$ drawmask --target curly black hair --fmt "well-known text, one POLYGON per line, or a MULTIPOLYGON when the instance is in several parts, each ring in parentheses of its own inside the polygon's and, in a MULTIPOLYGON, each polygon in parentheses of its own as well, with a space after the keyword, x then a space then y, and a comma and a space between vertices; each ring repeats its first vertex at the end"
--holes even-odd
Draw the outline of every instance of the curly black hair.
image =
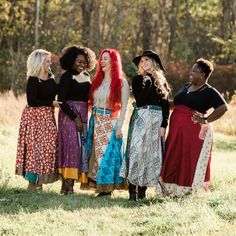
POLYGON ((208 79, 211 74, 212 73, 214 69, 213 64, 209 61, 205 59, 201 58, 199 59, 198 59, 196 64, 198 65, 201 71, 201 72, 205 74, 206 79, 208 79))
POLYGON ((62 69, 67 70, 73 70, 73 66, 76 59, 78 55, 83 55, 85 58, 87 62, 86 69, 88 71, 93 70, 96 64, 96 56, 94 52, 90 49, 85 47, 83 47, 76 45, 72 45, 74 46, 67 47, 62 50, 62 55, 59 60, 61 65, 62 69))

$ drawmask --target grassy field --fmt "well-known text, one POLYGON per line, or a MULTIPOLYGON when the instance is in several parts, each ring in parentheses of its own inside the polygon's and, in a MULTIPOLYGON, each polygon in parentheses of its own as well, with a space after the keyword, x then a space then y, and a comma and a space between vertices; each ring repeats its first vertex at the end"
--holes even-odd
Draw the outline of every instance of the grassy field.
MULTIPOLYGON (((27 183, 23 178, 14 175, 17 137, 20 115, 25 102, 24 98, 14 99, 11 94, 0 97, 0 216, 0 235, 106 235, 204 235, 231 235, 236 235, 236 138, 230 130, 224 133, 219 133, 220 125, 216 124, 214 141, 212 164, 212 180, 209 192, 199 191, 182 198, 160 198, 155 195, 154 189, 148 189, 148 196, 147 200, 132 202, 127 201, 128 195, 127 191, 115 191, 111 198, 96 198, 92 191, 79 191, 79 184, 76 185, 76 194, 72 196, 64 196, 59 194, 60 182, 45 186, 43 193, 33 194, 26 191, 27 183)), ((224 117, 224 124, 231 122, 229 118, 236 111, 232 109, 228 115, 224 117)))

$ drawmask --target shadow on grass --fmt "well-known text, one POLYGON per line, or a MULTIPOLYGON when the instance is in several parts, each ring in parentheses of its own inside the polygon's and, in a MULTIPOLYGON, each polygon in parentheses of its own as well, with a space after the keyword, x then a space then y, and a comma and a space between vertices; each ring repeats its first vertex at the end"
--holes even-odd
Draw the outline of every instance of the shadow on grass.
POLYGON ((135 201, 128 201, 128 199, 120 197, 116 195, 111 197, 101 197, 99 198, 95 197, 94 193, 89 191, 76 193, 76 194, 68 196, 61 195, 55 192, 51 192, 31 193, 24 189, 20 188, 0 188, 0 214, 15 214, 25 212, 38 212, 49 209, 62 209, 66 211, 75 211, 81 209, 93 209, 118 207, 125 208, 133 208, 152 205, 156 204, 160 204, 167 201, 166 199, 162 198, 152 198, 134 202, 135 201))

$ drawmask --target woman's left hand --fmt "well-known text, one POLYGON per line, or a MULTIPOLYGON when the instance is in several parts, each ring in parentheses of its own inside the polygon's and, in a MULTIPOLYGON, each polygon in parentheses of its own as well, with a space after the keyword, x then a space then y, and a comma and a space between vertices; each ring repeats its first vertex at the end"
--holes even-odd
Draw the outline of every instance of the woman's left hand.
POLYGON ((52 106, 55 107, 60 108, 60 105, 58 105, 62 103, 58 101, 53 101, 53 102, 52 106))
POLYGON ((122 138, 123 136, 122 130, 121 129, 117 129, 116 132, 116 139, 122 138))
POLYGON ((166 129, 162 127, 160 129, 160 133, 161 137, 165 137, 166 129))

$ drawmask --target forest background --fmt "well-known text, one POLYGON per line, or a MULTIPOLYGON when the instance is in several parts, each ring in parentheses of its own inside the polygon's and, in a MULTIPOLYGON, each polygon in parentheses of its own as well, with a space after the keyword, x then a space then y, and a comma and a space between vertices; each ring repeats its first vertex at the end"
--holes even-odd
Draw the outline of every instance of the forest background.
POLYGON ((215 62, 215 70, 209 83, 225 95, 226 100, 230 101, 236 87, 236 4, 236 0, 112 0, 0 0, 0 92, 12 90, 16 96, 25 91, 26 79, 26 59, 30 52, 36 48, 43 48, 53 52, 53 63, 52 68, 57 78, 61 75, 58 66, 58 58, 62 49, 67 45, 76 44, 87 46, 94 50, 98 57, 100 50, 107 47, 119 49, 128 80, 136 73, 136 68, 132 62, 132 58, 147 49, 153 49, 160 55, 167 70, 166 76, 173 89, 173 95, 184 82, 188 81, 190 67, 200 56, 215 62))

